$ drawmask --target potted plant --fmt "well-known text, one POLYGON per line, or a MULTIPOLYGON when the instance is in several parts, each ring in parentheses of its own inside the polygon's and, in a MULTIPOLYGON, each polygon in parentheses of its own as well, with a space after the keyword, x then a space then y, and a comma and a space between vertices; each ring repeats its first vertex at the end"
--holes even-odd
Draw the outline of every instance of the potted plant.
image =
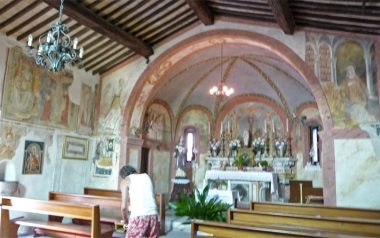
POLYGON ((259 162, 259 167, 261 167, 263 171, 267 171, 267 169, 269 165, 267 161, 264 160, 259 162))
POLYGON ((233 165, 238 167, 239 168, 237 169, 242 171, 244 166, 246 166, 248 161, 248 155, 245 153, 241 155, 236 157, 233 163, 233 165))
POLYGON ((216 197, 209 199, 208 197, 209 187, 208 185, 202 190, 204 191, 195 190, 196 192, 190 196, 186 195, 181 196, 178 202, 173 203, 174 208, 176 216, 186 216, 190 219, 183 223, 191 223, 191 219, 199 219, 211 221, 218 221, 225 222, 227 217, 227 211, 231 206, 231 204, 224 203, 216 197))

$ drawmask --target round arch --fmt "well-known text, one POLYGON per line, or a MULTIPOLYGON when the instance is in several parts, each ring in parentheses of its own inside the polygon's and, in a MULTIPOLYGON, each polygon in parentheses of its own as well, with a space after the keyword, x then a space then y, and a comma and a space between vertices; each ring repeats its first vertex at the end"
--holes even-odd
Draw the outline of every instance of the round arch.
POLYGON ((154 86, 164 78, 165 74, 169 72, 171 68, 191 54, 213 45, 218 44, 223 41, 227 44, 231 43, 236 44, 244 44, 265 49, 271 51, 282 59, 295 69, 305 80, 310 87, 319 109, 324 128, 332 128, 332 122, 331 114, 326 99, 319 82, 311 69, 307 65, 298 55, 285 45, 279 41, 268 36, 257 33, 238 30, 214 30, 198 34, 187 39, 179 43, 168 50, 158 57, 141 75, 133 89, 127 104, 131 105, 125 109, 123 117, 124 126, 123 131, 124 135, 127 132, 129 127, 134 126, 139 127, 143 116, 144 111, 151 99, 154 86))

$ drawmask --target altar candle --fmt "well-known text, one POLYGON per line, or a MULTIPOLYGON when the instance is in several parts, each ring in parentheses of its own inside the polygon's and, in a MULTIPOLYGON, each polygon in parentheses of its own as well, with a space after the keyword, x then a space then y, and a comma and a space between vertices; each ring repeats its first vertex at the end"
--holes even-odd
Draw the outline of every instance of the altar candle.
POLYGON ((289 122, 287 117, 286 122, 286 131, 288 134, 289 130, 289 122))
POLYGON ((265 118, 264 125, 264 132, 267 133, 267 125, 266 120, 265 118))
POLYGON ((209 121, 208 123, 208 130, 210 137, 211 135, 211 126, 209 121))
POLYGON ((228 126, 227 130, 228 128, 227 133, 231 132, 230 131, 230 121, 228 121, 228 126))
POLYGON ((272 130, 274 134, 275 131, 274 119, 274 117, 272 120, 272 130))
POLYGON ((223 132, 223 121, 221 124, 221 129, 220 134, 224 133, 223 132))

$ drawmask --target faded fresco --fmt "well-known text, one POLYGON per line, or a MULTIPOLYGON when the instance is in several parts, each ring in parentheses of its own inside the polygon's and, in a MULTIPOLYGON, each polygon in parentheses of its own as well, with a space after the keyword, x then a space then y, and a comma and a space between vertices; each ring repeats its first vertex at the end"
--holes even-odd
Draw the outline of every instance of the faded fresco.
POLYGON ((95 93, 90 86, 83 84, 82 85, 81 92, 81 96, 79 109, 78 116, 78 131, 86 133, 91 133, 94 120, 95 106, 95 93))
POLYGON ((250 147, 252 139, 262 137, 270 132, 278 137, 282 137, 286 135, 286 126, 282 122, 277 114, 269 107, 263 104, 259 103, 250 102, 241 104, 233 108, 225 117, 222 123, 221 128, 226 133, 228 132, 231 138, 235 138, 240 139, 243 143, 245 147, 250 147))
POLYGON ((114 81, 110 80, 106 81, 103 81, 100 103, 99 111, 98 130, 99 133, 118 134, 121 127, 123 116, 124 107, 126 100, 125 94, 123 91, 125 84, 122 78, 114 81))
POLYGON ((98 137, 96 143, 95 155, 93 159, 93 174, 94 176, 103 177, 107 177, 112 175, 112 173, 116 168, 118 157, 117 149, 119 143, 118 139, 113 137, 98 137))
POLYGON ((9 51, 6 76, 4 85, 3 106, 3 114, 4 118, 21 121, 68 129, 75 130, 77 122, 78 106, 74 104, 70 101, 68 90, 73 80, 72 72, 67 71, 60 73, 54 73, 36 66, 33 59, 23 54, 21 50, 17 48, 11 48, 9 51))
POLYGON ((202 151, 207 151, 207 146, 209 142, 210 138, 209 137, 209 120, 206 114, 200 110, 194 109, 195 110, 190 110, 187 112, 185 114, 182 118, 179 124, 178 129, 177 135, 178 137, 176 143, 178 143, 180 139, 178 138, 183 135, 184 129, 184 128, 188 126, 192 126, 196 127, 199 131, 200 143, 201 148, 198 149, 199 152, 202 153, 202 151))
POLYGON ((171 130, 170 117, 168 112, 165 107, 157 103, 153 103, 148 109, 145 115, 144 121, 143 126, 144 124, 144 129, 147 134, 147 138, 153 140, 158 141, 163 144, 170 143, 171 135, 171 130))
POLYGON ((0 122, 0 160, 5 159, 11 159, 14 157, 16 148, 18 147, 20 137, 24 134, 23 130, 17 127, 13 126, 9 123, 0 122))
POLYGON ((342 128, 351 128, 366 123, 372 123, 380 119, 380 114, 377 87, 377 72, 375 66, 375 55, 373 42, 339 37, 314 34, 307 34, 306 55, 306 60, 309 66, 313 67, 315 74, 319 79, 326 96, 332 115, 335 127, 342 128))

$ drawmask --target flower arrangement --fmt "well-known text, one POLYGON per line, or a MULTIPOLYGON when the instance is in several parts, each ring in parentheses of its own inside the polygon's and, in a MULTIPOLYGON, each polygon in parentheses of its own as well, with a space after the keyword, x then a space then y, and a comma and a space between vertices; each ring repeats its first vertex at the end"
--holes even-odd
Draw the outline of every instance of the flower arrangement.
POLYGON ((234 139, 230 141, 229 146, 232 150, 236 150, 236 149, 241 147, 240 142, 240 140, 238 139, 234 139))
POLYGON ((256 150, 256 153, 260 151, 261 152, 263 152, 265 148, 265 139, 260 137, 259 137, 255 139, 254 139, 252 143, 252 147, 255 152, 256 150))
POLYGON ((215 157, 219 154, 220 150, 220 143, 217 139, 213 138, 214 139, 211 139, 209 143, 211 155, 214 157, 215 157))

